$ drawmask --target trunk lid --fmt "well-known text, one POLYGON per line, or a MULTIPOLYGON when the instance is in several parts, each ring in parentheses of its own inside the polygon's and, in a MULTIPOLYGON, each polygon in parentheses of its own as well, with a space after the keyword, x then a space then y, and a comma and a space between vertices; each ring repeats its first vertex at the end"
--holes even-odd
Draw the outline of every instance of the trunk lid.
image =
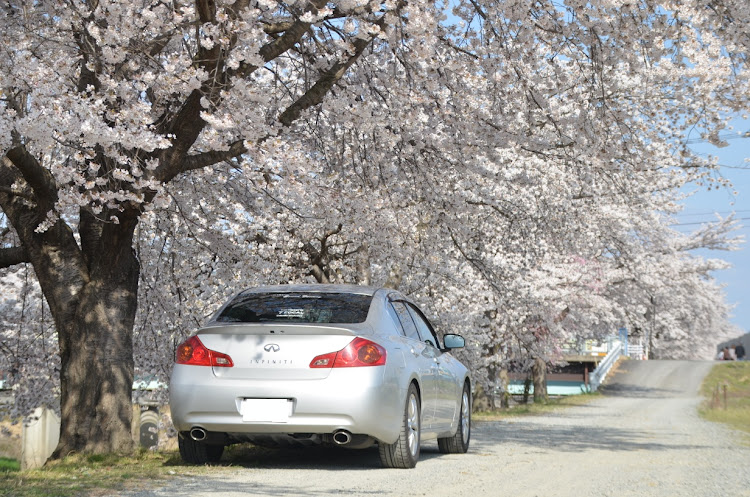
POLYGON ((364 326, 343 326, 308 324, 250 324, 214 326, 202 329, 198 334, 204 345, 209 349, 229 355, 234 363, 233 367, 213 367, 215 377, 230 380, 255 380, 309 380, 326 378, 330 374, 331 368, 310 368, 310 363, 316 356, 341 350, 357 336, 370 334, 364 326))

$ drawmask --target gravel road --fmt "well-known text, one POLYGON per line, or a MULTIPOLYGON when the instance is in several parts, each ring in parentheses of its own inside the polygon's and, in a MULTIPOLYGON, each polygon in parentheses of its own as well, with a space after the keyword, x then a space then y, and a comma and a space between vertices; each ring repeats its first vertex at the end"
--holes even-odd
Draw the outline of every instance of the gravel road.
POLYGON ((696 412, 699 384, 714 363, 704 361, 624 361, 604 389, 605 395, 584 406, 565 409, 550 415, 520 418, 508 421, 474 423, 469 453, 462 455, 441 455, 435 443, 425 446, 419 463, 414 470, 380 469, 377 450, 358 451, 309 449, 273 451, 262 456, 250 456, 242 467, 218 467, 208 476, 178 478, 154 489, 123 493, 121 497, 199 497, 220 495, 226 497, 253 495, 276 496, 370 496, 375 495, 476 497, 485 496, 544 497, 654 496, 727 497, 750 496, 750 439, 722 426, 701 420, 696 412))

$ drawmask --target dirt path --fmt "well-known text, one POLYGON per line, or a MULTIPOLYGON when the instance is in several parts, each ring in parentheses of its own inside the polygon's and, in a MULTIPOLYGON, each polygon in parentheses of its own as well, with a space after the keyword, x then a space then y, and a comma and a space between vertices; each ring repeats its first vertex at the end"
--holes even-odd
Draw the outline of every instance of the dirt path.
POLYGON ((353 451, 331 450, 274 451, 267 455, 250 457, 242 467, 219 467, 208 477, 177 479, 158 489, 122 494, 128 497, 184 497, 260 495, 289 496, 372 495, 481 497, 501 495, 518 497, 685 496, 750 497, 750 447, 738 441, 739 435, 726 428, 699 419, 696 412, 699 384, 714 363, 697 361, 629 361, 623 363, 605 390, 605 395, 584 406, 566 409, 552 415, 520 418, 512 421, 475 423, 471 448, 467 455, 440 455, 435 444, 424 447, 420 461, 415 470, 380 470, 377 451, 353 451))

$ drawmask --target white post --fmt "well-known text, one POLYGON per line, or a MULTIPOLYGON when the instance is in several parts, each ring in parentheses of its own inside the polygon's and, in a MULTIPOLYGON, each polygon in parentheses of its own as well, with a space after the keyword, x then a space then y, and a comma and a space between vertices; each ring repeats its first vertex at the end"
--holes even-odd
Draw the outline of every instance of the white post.
POLYGON ((56 447, 59 441, 61 423, 59 418, 53 411, 46 408, 37 408, 29 420, 24 422, 22 430, 22 445, 21 470, 38 468, 44 465, 56 447))

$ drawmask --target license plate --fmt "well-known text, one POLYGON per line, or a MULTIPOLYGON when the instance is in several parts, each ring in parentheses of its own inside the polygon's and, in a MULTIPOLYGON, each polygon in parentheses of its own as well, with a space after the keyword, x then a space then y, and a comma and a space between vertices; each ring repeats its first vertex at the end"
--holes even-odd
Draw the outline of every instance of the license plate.
POLYGON ((293 403, 291 399, 243 399, 240 408, 240 413, 244 422, 259 422, 286 423, 291 415, 293 403))

